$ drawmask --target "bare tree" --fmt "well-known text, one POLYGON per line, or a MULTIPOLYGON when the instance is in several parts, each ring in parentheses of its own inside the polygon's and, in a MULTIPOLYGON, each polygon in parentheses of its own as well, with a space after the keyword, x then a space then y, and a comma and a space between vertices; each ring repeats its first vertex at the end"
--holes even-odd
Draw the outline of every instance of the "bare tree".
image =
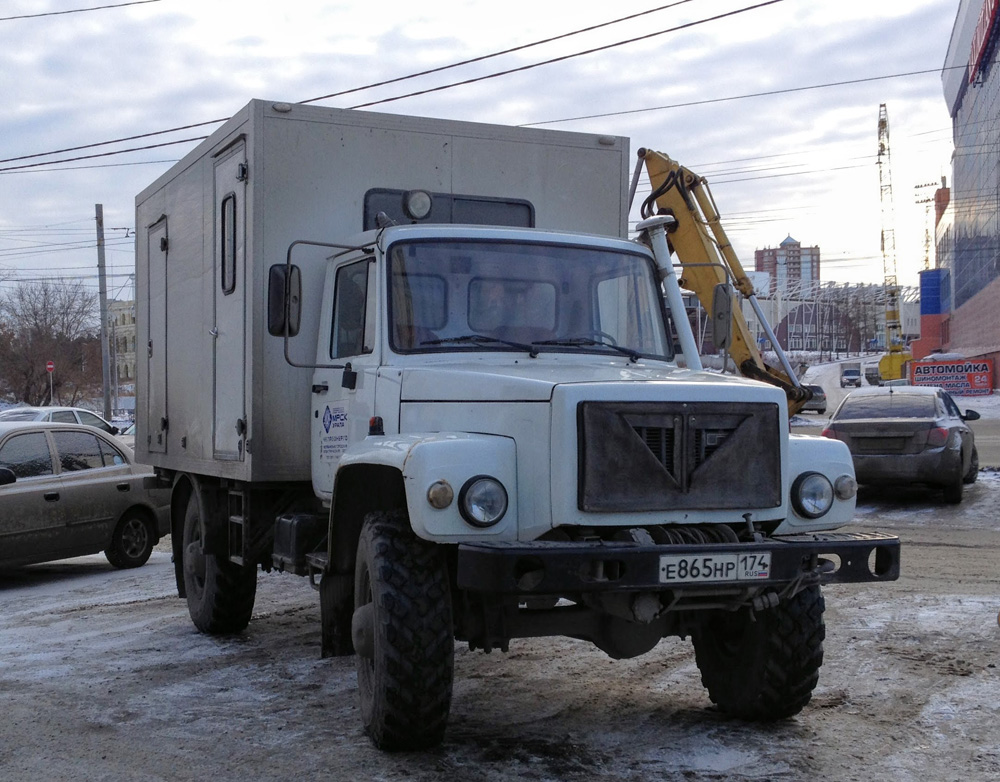
POLYGON ((0 388, 18 400, 31 404, 56 403, 75 404, 83 396, 100 388, 102 375, 97 297, 79 286, 43 282, 16 285, 0 298, 0 388), (56 372, 53 378, 54 399, 50 399, 46 363, 49 359, 56 363, 56 372))

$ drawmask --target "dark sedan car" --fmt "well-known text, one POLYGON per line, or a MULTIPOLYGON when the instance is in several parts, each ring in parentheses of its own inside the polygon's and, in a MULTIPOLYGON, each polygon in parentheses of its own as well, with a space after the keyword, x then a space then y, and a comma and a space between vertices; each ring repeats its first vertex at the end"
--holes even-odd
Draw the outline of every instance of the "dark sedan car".
POLYGON ((962 499, 963 485, 973 483, 978 475, 978 459, 973 432, 965 422, 978 419, 980 415, 971 409, 962 413, 950 395, 942 389, 934 387, 901 386, 864 388, 850 394, 840 405, 823 435, 844 441, 851 450, 858 483, 902 485, 920 483, 943 488, 946 502, 959 503, 962 499))
POLYGON ((156 542, 169 531, 169 490, 156 486, 151 471, 133 462, 131 452, 109 434, 89 426, 38 422, 0 422, 0 566, 12 567, 104 552, 111 565, 120 568, 138 567, 147 561, 156 542))

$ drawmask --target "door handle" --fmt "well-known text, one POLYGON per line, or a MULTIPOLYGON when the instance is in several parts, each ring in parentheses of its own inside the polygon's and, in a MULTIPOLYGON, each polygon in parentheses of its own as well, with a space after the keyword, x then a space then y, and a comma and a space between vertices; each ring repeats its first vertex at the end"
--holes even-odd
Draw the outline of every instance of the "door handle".
POLYGON ((324 393, 328 392, 329 388, 328 383, 324 382, 320 384, 312 384, 312 393, 317 394, 324 393))
POLYGON ((48 502, 55 502, 59 500, 59 492, 47 492, 43 494, 44 500, 48 502))
POLYGON ((116 487, 119 492, 130 492, 130 485, 127 481, 122 483, 118 483, 116 487))

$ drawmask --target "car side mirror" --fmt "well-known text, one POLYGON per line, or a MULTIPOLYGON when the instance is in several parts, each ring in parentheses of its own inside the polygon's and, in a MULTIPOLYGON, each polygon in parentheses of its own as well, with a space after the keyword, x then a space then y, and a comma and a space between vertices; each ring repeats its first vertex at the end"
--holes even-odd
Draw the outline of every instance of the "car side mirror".
POLYGON ((273 336, 283 336, 294 337, 299 331, 301 316, 301 273, 299 267, 293 265, 277 264, 270 267, 268 290, 268 333, 273 336))
POLYGON ((963 420, 970 421, 979 420, 981 417, 979 413, 973 410, 966 410, 962 416, 963 420))
POLYGON ((0 467, 0 486, 11 484, 16 481, 16 476, 14 472, 8 468, 4 468, 0 467))
POLYGON ((116 435, 120 434, 120 430, 117 426, 112 426, 111 429, 111 433, 112 435, 116 435))

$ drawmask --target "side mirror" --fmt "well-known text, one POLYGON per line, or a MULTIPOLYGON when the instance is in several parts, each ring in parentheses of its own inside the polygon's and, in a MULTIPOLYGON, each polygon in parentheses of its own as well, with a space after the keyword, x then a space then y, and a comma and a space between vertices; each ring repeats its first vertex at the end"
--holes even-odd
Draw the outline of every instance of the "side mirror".
POLYGON ((299 331, 301 315, 301 271, 297 265, 274 264, 269 271, 268 300, 268 333, 273 336, 284 336, 295 337, 299 331))
POLYGON ((979 413, 973 410, 966 410, 962 416, 963 420, 970 421, 978 420, 982 417, 979 413))
POLYGON ((112 426, 111 428, 111 432, 109 432, 113 435, 116 435, 120 434, 120 428, 116 426, 112 426))
POLYGON ((727 283, 718 283, 713 290, 712 316, 713 332, 712 341, 718 349, 728 349, 731 344, 732 339, 733 287, 727 283))
POLYGON ((0 486, 11 484, 16 481, 16 476, 14 472, 8 468, 0 467, 0 486))

